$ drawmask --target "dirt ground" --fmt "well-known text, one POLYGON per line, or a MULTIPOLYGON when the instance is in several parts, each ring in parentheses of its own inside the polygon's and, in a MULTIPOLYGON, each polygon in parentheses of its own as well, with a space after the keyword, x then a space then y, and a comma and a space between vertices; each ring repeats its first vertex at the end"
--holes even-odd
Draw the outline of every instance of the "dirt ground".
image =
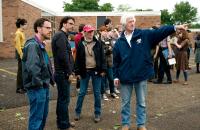
MULTIPOLYGON (((147 105, 148 117, 147 126, 148 130, 200 130, 200 74, 196 74, 194 67, 189 72, 189 85, 185 86, 180 83, 176 84, 166 85, 167 84, 156 85, 148 82, 148 90, 147 105)), ((15 89, 16 76, 15 76, 17 64, 15 60, 0 60, 0 130, 27 130, 28 114, 28 109, 29 109, 26 95, 16 94, 15 89)), ((121 99, 112 99, 110 96, 109 101, 102 101, 102 120, 98 123, 93 122, 94 111, 93 106, 94 102, 92 92, 86 96, 84 101, 83 108, 81 116, 81 120, 76 123, 75 130, 116 130, 120 129, 120 103, 121 99)), ((51 88, 51 100, 49 106, 49 110, 48 119, 46 125, 46 130, 57 130, 56 125, 56 116, 55 112, 56 108, 56 88, 51 88)), ((77 93, 73 84, 71 91, 72 94, 69 108, 71 121, 73 121, 74 115, 74 109, 76 104, 77 96, 76 98, 77 93)), ((136 130, 135 123, 135 96, 133 93, 132 102, 132 123, 131 130, 136 130)), ((173 78, 176 72, 172 71, 173 78)), ((179 77, 183 77, 182 73, 179 77)), ((179 80, 183 80, 182 78, 179 80)))

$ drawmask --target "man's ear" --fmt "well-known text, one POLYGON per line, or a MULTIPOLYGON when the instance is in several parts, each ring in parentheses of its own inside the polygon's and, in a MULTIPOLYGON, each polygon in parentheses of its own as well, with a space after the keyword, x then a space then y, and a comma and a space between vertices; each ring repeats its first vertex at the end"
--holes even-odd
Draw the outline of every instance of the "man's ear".
POLYGON ((40 32, 41 32, 41 28, 43 27, 37 27, 37 31, 40 32))

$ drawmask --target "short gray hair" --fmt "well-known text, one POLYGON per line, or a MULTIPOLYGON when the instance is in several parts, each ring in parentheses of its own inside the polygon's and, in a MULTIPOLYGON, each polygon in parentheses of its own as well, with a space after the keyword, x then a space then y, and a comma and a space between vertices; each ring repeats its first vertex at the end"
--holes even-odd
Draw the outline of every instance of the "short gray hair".
POLYGON ((135 15, 133 14, 125 14, 121 16, 120 22, 122 25, 123 30, 124 30, 127 23, 127 19, 129 18, 133 18, 135 22, 136 20, 135 15))

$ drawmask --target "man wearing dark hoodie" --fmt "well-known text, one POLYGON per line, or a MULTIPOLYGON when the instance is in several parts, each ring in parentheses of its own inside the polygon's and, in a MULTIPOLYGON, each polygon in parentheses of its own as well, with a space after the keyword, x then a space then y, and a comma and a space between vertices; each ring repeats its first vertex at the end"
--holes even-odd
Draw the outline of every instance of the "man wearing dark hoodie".
POLYGON ((67 129, 68 130, 73 130, 74 125, 75 125, 73 122, 69 123, 69 113, 68 108, 70 100, 70 88, 71 82, 73 78, 72 71, 73 73, 73 59, 70 45, 68 41, 68 33, 72 31, 75 23, 75 19, 70 16, 66 16, 62 18, 60 22, 59 31, 53 36, 52 41, 52 50, 54 59, 55 77, 55 81, 57 85, 58 94, 56 111, 57 119, 57 126, 59 130, 67 129))
POLYGON ((136 19, 135 19, 134 15, 127 15, 129 14, 121 16, 121 23, 125 31, 121 35, 119 39, 116 42, 113 49, 113 62, 114 82, 115 86, 120 86, 122 103, 121 105, 122 109, 121 110, 121 114, 122 130, 129 130, 130 126, 130 119, 131 115, 130 102, 133 88, 135 89, 136 97, 136 118, 137 130, 147 130, 145 126, 146 120, 146 103, 145 98, 146 100, 147 86, 147 80, 154 74, 153 65, 152 59, 150 51, 152 47, 157 45, 154 43, 158 43, 169 35, 175 32, 176 30, 181 29, 185 30, 187 26, 185 25, 168 26, 164 26, 154 30, 147 29, 141 30, 143 29, 136 29, 135 26, 136 19))

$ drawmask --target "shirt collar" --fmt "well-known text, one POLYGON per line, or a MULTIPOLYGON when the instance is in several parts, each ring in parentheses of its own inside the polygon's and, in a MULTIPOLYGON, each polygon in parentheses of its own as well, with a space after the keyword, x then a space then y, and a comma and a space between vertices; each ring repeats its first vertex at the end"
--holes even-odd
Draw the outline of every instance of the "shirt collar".
POLYGON ((131 34, 127 35, 125 32, 127 31, 124 31, 124 36, 126 37, 131 35, 132 36, 134 32, 134 29, 131 34))
POLYGON ((23 29, 19 28, 18 27, 17 31, 24 32, 23 29))
POLYGON ((35 38, 36 42, 40 45, 40 47, 44 49, 45 48, 45 44, 39 40, 39 39, 35 34, 35 38))

